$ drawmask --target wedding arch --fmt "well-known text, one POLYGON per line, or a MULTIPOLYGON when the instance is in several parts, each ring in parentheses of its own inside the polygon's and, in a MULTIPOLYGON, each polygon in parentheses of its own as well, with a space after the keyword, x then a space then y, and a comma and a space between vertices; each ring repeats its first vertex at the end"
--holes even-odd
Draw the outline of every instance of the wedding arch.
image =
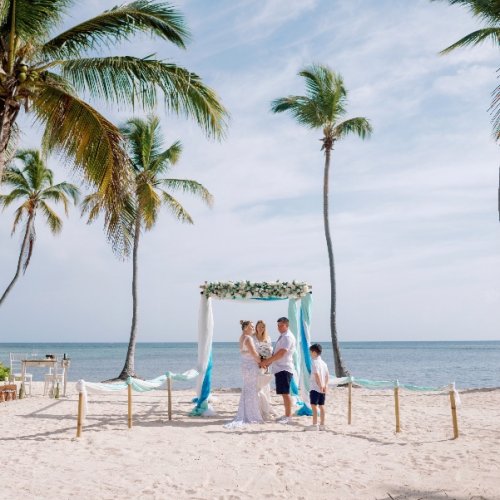
POLYGON ((216 414, 209 402, 211 390, 212 366, 212 347, 214 327, 212 304, 212 299, 245 301, 258 300, 265 301, 288 300, 288 316, 290 323, 290 330, 295 337, 297 346, 294 356, 294 365, 297 378, 292 381, 291 393, 296 399, 297 415, 311 415, 312 411, 307 404, 310 386, 311 360, 309 349, 312 300, 312 287, 306 283, 297 281, 287 282, 278 281, 257 283, 248 281, 233 282, 206 282, 200 286, 201 290, 198 330, 198 362, 197 397, 193 400, 196 404, 191 413, 192 416, 210 416, 216 414))

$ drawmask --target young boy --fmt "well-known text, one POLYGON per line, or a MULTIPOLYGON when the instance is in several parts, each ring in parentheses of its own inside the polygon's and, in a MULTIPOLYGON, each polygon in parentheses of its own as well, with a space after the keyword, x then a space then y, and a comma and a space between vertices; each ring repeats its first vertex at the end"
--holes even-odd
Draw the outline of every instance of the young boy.
POLYGON ((322 348, 320 344, 314 344, 310 346, 310 350, 312 361, 312 366, 310 382, 310 402, 313 413, 313 424, 307 429, 312 430, 325 430, 325 411, 324 407, 327 388, 329 380, 329 374, 327 364, 321 359, 322 348), (320 424, 318 428, 318 409, 319 407, 320 420, 320 424))

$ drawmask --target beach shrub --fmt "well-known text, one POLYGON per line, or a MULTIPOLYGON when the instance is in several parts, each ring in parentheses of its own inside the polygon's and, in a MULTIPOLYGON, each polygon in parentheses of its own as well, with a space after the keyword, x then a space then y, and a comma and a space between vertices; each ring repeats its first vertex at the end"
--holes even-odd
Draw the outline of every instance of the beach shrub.
POLYGON ((8 380, 9 372, 10 372, 10 368, 5 366, 0 362, 0 381, 3 381, 8 380))

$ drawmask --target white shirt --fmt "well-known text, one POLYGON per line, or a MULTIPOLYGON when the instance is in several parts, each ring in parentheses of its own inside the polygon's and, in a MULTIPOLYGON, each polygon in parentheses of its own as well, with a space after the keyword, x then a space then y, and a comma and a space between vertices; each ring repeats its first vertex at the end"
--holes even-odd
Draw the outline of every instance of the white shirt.
POLYGON ((272 372, 275 374, 282 371, 286 371, 293 374, 294 372, 293 354, 295 351, 296 342, 294 337, 288 329, 285 333, 281 334, 277 341, 276 341, 273 353, 274 354, 281 350, 281 349, 285 349, 286 351, 285 355, 272 363, 272 372))
POLYGON ((310 378, 310 389, 322 393, 322 386, 326 386, 326 381, 329 376, 329 372, 326 363, 322 359, 320 355, 316 359, 312 359, 312 368, 310 378), (315 374, 318 374, 321 382, 321 386, 318 386, 316 379, 315 374))

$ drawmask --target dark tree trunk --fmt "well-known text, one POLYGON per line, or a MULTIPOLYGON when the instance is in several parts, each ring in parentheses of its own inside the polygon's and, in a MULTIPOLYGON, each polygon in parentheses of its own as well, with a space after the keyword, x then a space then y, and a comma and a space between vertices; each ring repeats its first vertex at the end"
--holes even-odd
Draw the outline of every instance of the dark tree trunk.
POLYGON ((119 379, 124 380, 129 376, 136 377, 135 368, 135 353, 137 329, 137 312, 138 308, 137 291, 137 271, 138 250, 141 225, 140 217, 137 215, 135 226, 133 252, 133 265, 132 288, 133 311, 132 316, 132 322, 129 342, 125 364, 118 378, 119 379))
POLYGON ((11 136, 12 128, 17 118, 20 107, 18 102, 14 100, 12 96, 0 97, 0 185, 7 160, 7 148, 11 136))
POLYGON ((21 248, 19 256, 15 275, 10 283, 7 287, 0 299, 0 306, 2 305, 6 298, 9 293, 14 286, 20 275, 23 262, 23 257, 25 254, 30 239, 30 235, 34 221, 34 212, 29 217, 26 225, 26 229, 21 248))
POLYGON ((344 377, 349 375, 348 371, 345 367, 341 355, 337 336, 336 313, 336 286, 335 271, 333 249, 329 224, 329 176, 331 152, 333 145, 326 142, 324 147, 325 155, 324 184, 323 187, 323 204, 324 226, 328 252, 330 277, 331 296, 330 311, 330 326, 335 368, 335 373, 337 377, 344 377))

